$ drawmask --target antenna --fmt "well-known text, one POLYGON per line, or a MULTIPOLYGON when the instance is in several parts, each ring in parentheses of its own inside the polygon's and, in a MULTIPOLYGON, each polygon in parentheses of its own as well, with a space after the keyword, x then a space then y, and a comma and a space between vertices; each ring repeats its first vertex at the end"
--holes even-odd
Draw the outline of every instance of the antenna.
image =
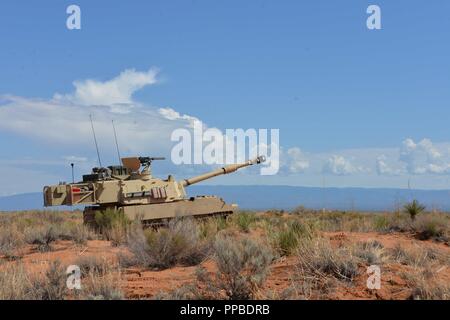
POLYGON ((116 131, 114 123, 114 120, 112 120, 112 125, 114 133, 115 141, 117 152, 119 163, 120 165, 121 161, 121 158, 118 142, 116 131))
POLYGON ((323 174, 322 179, 322 187, 323 205, 322 212, 325 212, 326 210, 326 192, 325 188, 326 184, 325 180, 325 176, 323 174))
POLYGON ((90 118, 91 126, 93 134, 96 150, 100 167, 102 167, 102 166, 99 150, 97 141, 95 132, 92 118, 92 114, 90 114, 90 118))
POLYGON ((408 177, 408 188, 410 195, 411 200, 415 199, 414 198, 413 193, 411 187, 411 177, 408 177))
POLYGON ((75 183, 74 174, 74 163, 69 164, 71 165, 72 175, 72 183, 75 183))

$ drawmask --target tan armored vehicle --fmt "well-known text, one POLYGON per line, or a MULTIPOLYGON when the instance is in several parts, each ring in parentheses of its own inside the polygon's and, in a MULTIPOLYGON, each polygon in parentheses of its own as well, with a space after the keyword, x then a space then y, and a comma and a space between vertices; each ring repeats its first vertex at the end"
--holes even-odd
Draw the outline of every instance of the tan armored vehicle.
POLYGON ((69 184, 63 183, 57 185, 44 187, 44 206, 66 206, 85 205, 84 218, 85 224, 95 221, 95 212, 110 209, 121 211, 130 219, 138 218, 147 223, 156 223, 165 219, 188 216, 227 215, 233 213, 238 206, 234 204, 226 204, 221 198, 214 196, 200 196, 187 198, 185 187, 217 176, 234 172, 241 168, 264 162, 266 158, 262 156, 241 164, 230 165, 202 175, 176 182, 170 174, 166 180, 153 177, 151 173, 151 165, 153 160, 164 160, 164 158, 138 157, 122 158, 122 166, 111 166, 107 168, 94 168, 91 174, 84 175, 82 182, 69 184))

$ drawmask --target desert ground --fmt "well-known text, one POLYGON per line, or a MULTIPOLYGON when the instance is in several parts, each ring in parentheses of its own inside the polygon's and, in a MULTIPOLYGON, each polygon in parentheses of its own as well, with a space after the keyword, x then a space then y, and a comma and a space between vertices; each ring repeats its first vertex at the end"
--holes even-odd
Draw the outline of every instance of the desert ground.
POLYGON ((240 212, 226 218, 188 219, 176 219, 158 227, 143 228, 139 221, 130 221, 115 211, 108 211, 96 217, 97 227, 83 226, 81 211, 56 212, 6 212, 0 214, 0 299, 246 299, 374 299, 393 300, 416 299, 450 299, 450 214, 438 212, 421 212, 413 217, 402 209, 395 212, 373 213, 313 211, 300 207, 292 211, 240 212), (69 265, 79 266, 81 273, 81 289, 68 290, 66 270, 69 265), (373 274, 369 266, 378 266, 380 271, 380 288, 368 287, 368 280, 373 274))

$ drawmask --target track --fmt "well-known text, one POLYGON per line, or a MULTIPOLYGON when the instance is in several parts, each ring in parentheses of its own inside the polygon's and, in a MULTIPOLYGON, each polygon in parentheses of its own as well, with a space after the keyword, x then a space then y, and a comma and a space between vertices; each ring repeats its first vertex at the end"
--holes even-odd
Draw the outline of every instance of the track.
POLYGON ((194 218, 197 220, 204 220, 213 217, 221 217, 225 218, 234 213, 232 212, 234 211, 224 211, 222 212, 216 212, 208 214, 186 216, 174 218, 157 219, 151 220, 142 220, 141 222, 144 228, 159 228, 165 226, 172 220, 179 218, 179 219, 188 218, 194 218))

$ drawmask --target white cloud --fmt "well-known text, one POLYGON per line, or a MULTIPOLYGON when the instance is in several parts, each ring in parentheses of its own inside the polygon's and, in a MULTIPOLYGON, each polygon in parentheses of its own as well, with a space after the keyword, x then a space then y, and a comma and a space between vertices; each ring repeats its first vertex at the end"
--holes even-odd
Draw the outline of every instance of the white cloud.
MULTIPOLYGON (((0 130, 16 133, 43 143, 52 144, 63 152, 76 152, 83 155, 94 147, 89 116, 93 116, 96 133, 101 153, 115 150, 113 131, 111 120, 115 120, 120 146, 125 153, 138 154, 148 152, 169 154, 171 132, 177 128, 190 127, 193 117, 186 115, 171 118, 163 114, 156 108, 145 106, 132 100, 133 93, 144 86, 155 83, 156 70, 152 69, 147 72, 139 72, 132 70, 126 70, 114 79, 104 82, 89 80, 75 82, 76 89, 74 93, 64 96, 56 94, 54 99, 48 100, 27 98, 5 95, 0 97, 0 130)), ((178 114, 173 110, 172 115, 178 114)))
POLYGON ((450 173, 450 159, 448 154, 444 154, 428 139, 424 139, 416 143, 411 139, 409 138, 404 140, 401 147, 399 160, 405 164, 407 172, 411 174, 446 174, 450 173))
POLYGON ((402 170, 398 169, 395 169, 388 164, 387 162, 388 158, 387 159, 386 155, 382 154, 383 155, 378 156, 376 160, 376 171, 378 175, 398 175, 402 173, 402 170))
POLYGON ((336 155, 332 155, 326 162, 323 168, 322 172, 326 173, 330 173, 336 175, 348 175, 366 172, 369 170, 363 167, 354 165, 347 159, 342 156, 336 155))
POLYGON ((305 156, 301 150, 301 149, 297 147, 294 147, 287 150, 287 158, 286 165, 290 173, 302 173, 306 171, 309 167, 310 166, 309 162, 305 157, 305 156))
POLYGON ((189 122, 191 127, 193 127, 196 121, 200 121, 198 118, 187 115, 182 115, 178 112, 171 108, 159 108, 158 110, 159 114, 165 118, 166 119, 174 121, 179 120, 185 120, 189 122))
MULTIPOLYGON (((118 104, 120 105, 133 103, 132 96, 135 92, 145 86, 155 84, 157 81, 156 77, 158 72, 153 68, 145 72, 139 72, 132 69, 128 69, 124 71, 118 76, 110 80, 103 82, 91 79, 74 82, 75 90, 74 94, 65 95, 55 94, 55 100, 67 100, 75 104, 87 106, 94 105, 104 105, 109 106, 118 104)), ((116 108, 118 112, 123 111, 124 108, 116 108)))

